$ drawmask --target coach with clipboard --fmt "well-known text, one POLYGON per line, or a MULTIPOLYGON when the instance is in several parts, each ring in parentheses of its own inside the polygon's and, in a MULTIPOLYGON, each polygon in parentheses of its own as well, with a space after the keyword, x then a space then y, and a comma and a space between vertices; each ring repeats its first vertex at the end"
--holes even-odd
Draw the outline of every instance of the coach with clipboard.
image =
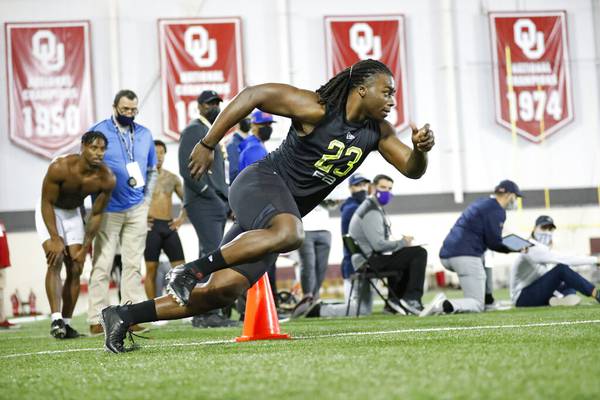
MULTIPOLYGON (((519 251, 523 248, 516 245, 516 249, 503 243, 502 232, 503 226, 506 219, 506 209, 512 209, 516 208, 517 197, 522 197, 521 192, 517 184, 509 180, 503 180, 495 188, 494 193, 490 196, 477 199, 466 208, 454 225, 445 239, 440 252, 440 257, 442 264, 445 268, 458 274, 460 284, 463 290, 464 298, 448 300, 443 293, 438 294, 431 303, 426 306, 420 315, 424 316, 436 314, 459 312, 481 312, 485 310, 486 297, 491 298, 491 270, 484 267, 484 254, 487 248, 497 252, 506 253, 519 251)), ((509 245, 515 244, 516 240, 507 239, 509 245)))

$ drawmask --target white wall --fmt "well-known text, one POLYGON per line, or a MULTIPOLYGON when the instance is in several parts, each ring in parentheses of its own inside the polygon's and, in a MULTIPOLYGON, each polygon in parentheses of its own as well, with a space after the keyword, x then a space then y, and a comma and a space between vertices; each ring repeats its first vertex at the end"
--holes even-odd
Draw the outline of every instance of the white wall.
MULTIPOLYGON (((315 89, 326 81, 323 16, 330 15, 404 14, 406 21, 409 108, 412 119, 418 123, 430 122, 437 136, 437 145, 431 154, 429 172, 419 181, 400 180, 395 189, 399 193, 439 193, 452 191, 454 179, 451 166, 453 148, 448 134, 451 129, 450 106, 458 97, 457 111, 460 128, 460 163, 465 192, 486 191, 502 178, 511 177, 526 189, 596 187, 600 180, 597 62, 592 4, 598 0, 539 0, 535 1, 467 0, 448 2, 440 0, 402 1, 373 0, 366 2, 358 0, 337 1, 309 0, 300 1, 266 0, 259 2, 207 0, 203 1, 181 0, 149 3, 141 0, 70 1, 0 0, 0 22, 89 19, 91 23, 96 115, 98 119, 108 116, 116 87, 129 87, 138 93, 142 107, 138 119, 159 137, 161 124, 157 27, 158 18, 238 16, 242 17, 244 73, 247 85, 269 81, 290 82, 301 87, 315 89), (495 123, 489 31, 487 12, 501 10, 563 10, 567 10, 575 120, 541 146, 519 138, 516 163, 511 163, 511 134, 495 123), (456 65, 449 65, 442 46, 445 34, 441 26, 448 13, 452 13, 456 65), (280 13, 285 4, 289 12, 289 59, 283 52, 283 35, 280 13), (455 67, 458 73, 458 95, 446 91, 448 70, 455 67), (118 40, 111 44, 111 5, 117 18, 118 40), (118 69, 111 69, 111 60, 117 60, 118 69)), ((0 211, 30 210, 39 194, 41 181, 48 161, 14 146, 7 137, 7 98, 0 95, 0 119, 5 125, 0 140, 0 181, 5 189, 0 191, 0 211)), ((361 170, 370 176, 383 170, 394 174, 378 155, 373 155, 361 170)), ((285 134, 289 124, 281 118, 270 146, 274 148, 285 134)), ((0 59, 5 65, 5 40, 0 40, 0 59)), ((6 80, 0 80, 0 92, 6 93, 6 80)), ((400 138, 410 141, 404 131, 400 138)))

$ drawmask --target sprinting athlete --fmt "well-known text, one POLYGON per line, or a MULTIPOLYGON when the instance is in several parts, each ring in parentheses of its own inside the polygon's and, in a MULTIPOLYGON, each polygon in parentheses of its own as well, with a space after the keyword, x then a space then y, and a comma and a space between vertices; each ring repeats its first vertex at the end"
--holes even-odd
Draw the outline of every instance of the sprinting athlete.
POLYGON ((391 71, 383 63, 372 60, 363 60, 339 73, 316 91, 303 90, 289 85, 269 83, 246 88, 236 96, 217 118, 208 133, 195 147, 190 157, 190 172, 196 178, 209 171, 216 147, 226 132, 255 108, 265 112, 290 118, 292 122, 287 138, 280 147, 264 159, 248 167, 237 176, 230 190, 229 202, 237 221, 225 236, 220 248, 202 258, 172 269, 167 289, 170 295, 136 304, 106 307, 102 313, 106 349, 115 353, 127 351, 123 343, 129 325, 161 319, 179 319, 231 304, 263 275, 279 253, 292 251, 300 246, 304 236, 301 219, 329 194, 334 188, 357 169, 371 151, 378 150, 387 161, 408 178, 418 179, 425 173, 427 166, 427 153, 434 145, 434 136, 427 123, 421 130, 412 125, 412 150, 398 139, 394 128, 385 119, 394 105, 395 84, 391 71), (195 288, 199 280, 210 274, 211 278, 205 286, 195 288))

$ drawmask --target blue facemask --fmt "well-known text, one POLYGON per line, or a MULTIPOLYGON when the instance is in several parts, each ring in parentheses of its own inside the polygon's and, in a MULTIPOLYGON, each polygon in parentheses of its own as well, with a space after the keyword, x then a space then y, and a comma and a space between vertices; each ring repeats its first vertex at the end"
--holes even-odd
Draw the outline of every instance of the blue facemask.
POLYGON ((380 205, 384 206, 390 202, 393 196, 391 192, 387 191, 381 191, 377 190, 375 195, 380 205))
POLYGON ((117 113, 116 119, 119 124, 123 126, 128 126, 132 125, 135 117, 130 117, 117 113))
POLYGON ((361 202, 365 200, 367 196, 367 191, 365 190, 360 190, 362 191, 354 192, 352 195, 353 198, 359 202, 361 202))

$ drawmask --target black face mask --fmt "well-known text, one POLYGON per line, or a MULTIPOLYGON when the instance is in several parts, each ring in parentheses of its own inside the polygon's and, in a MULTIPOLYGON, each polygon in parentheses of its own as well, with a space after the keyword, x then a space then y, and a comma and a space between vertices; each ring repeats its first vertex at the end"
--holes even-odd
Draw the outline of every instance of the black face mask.
POLYGON ((273 129, 272 128, 271 126, 261 126, 258 130, 258 136, 263 142, 269 140, 272 134, 273 129))
POLYGON ((119 124, 123 126, 128 126, 132 125, 134 120, 135 116, 129 117, 121 114, 117 112, 116 119, 119 124))
POLYGON ((246 133, 250 131, 251 127, 251 120, 248 118, 242 119, 239 123, 240 130, 244 133, 246 133))
POLYGON ((220 108, 218 107, 213 108, 209 109, 206 115, 206 119, 212 124, 216 119, 219 113, 220 113, 220 108))
POLYGON ((358 201, 361 202, 365 200, 367 196, 367 191, 365 190, 361 190, 363 191, 354 192, 352 195, 353 198, 358 201))

